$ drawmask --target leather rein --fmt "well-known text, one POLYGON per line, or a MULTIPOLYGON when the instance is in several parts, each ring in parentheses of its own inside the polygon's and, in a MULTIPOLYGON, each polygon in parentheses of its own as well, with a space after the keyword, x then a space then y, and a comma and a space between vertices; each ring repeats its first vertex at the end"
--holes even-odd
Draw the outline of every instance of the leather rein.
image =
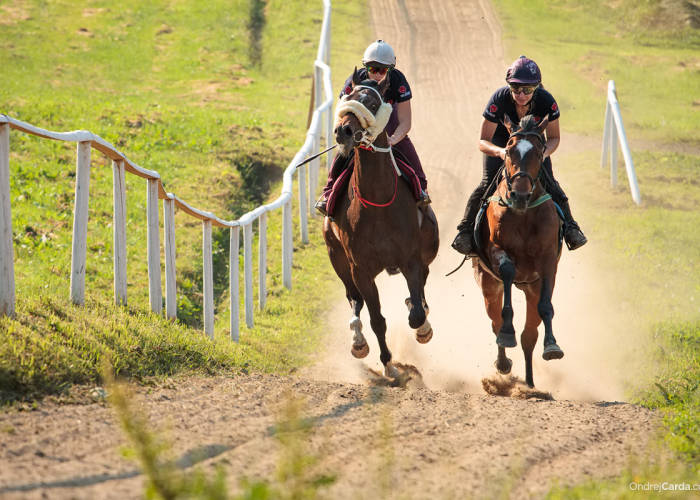
MULTIPOLYGON (((356 184, 353 181, 352 188, 355 195, 364 207, 370 206, 382 208, 392 205, 396 198, 398 190, 398 176, 401 175, 397 165, 392 151, 392 147, 382 148, 374 145, 375 138, 371 138, 366 128, 355 132, 354 141, 359 144, 354 147, 374 153, 389 153, 394 169, 394 190, 393 195, 389 201, 385 203, 375 203, 362 197, 356 184), (356 134, 360 134, 359 138, 356 134)), ((380 106, 385 103, 380 93, 372 87, 363 85, 358 85, 353 88, 368 89, 374 91, 380 99, 380 106)))

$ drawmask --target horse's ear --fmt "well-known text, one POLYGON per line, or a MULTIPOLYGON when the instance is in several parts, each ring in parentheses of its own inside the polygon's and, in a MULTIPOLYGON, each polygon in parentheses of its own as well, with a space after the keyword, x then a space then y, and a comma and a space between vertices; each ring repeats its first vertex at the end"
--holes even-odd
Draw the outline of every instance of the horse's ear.
POLYGON ((509 134, 513 134, 512 133, 514 127, 512 122, 507 114, 504 114, 504 118, 503 123, 507 130, 509 134))
POLYGON ((539 124, 537 128, 537 130, 540 135, 544 134, 544 132, 549 122, 549 115, 548 115, 544 117, 544 118, 539 124))
POLYGON ((357 68, 358 67, 355 67, 352 78, 352 87, 354 88, 355 85, 359 85, 361 82, 357 68))

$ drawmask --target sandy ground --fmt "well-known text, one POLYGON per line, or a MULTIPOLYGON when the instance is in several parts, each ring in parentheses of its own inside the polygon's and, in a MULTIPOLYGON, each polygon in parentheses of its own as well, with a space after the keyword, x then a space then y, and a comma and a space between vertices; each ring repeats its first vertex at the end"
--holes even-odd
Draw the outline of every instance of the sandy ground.
MULTIPOLYGON (((252 375, 227 378, 177 380, 162 387, 140 388, 135 399, 156 426, 167 431, 180 465, 224 466, 233 490, 239 477, 272 477, 277 463, 278 444, 271 430, 278 419, 279 406, 290 391, 307 399, 305 412, 316 424, 309 450, 320 457, 323 469, 337 475, 337 482, 326 491, 328 498, 540 498, 554 482, 567 483, 616 475, 635 455, 644 455, 655 435, 659 419, 653 412, 623 402, 623 384, 631 375, 620 370, 629 354, 620 350, 621 319, 611 315, 613 300, 596 286, 595 241, 575 253, 563 253, 554 299, 556 336, 566 355, 563 360, 543 362, 541 341, 535 352, 535 382, 542 395, 526 398, 485 395, 481 378, 494 379, 495 341, 470 266, 449 277, 443 276, 461 260, 449 245, 467 197, 481 176, 481 159, 476 147, 482 109, 493 90, 502 84, 505 64, 502 52, 500 27, 486 0, 376 0, 371 3, 375 34, 395 46, 399 68, 407 74, 414 90, 412 138, 423 161, 441 228, 441 250, 432 268, 426 293, 435 336, 427 346, 415 343, 402 300, 408 295, 403 277, 382 275, 378 281, 384 314, 389 325, 388 340, 396 360, 416 366, 422 374, 403 388, 380 388, 368 382, 368 368, 379 369, 378 348, 370 329, 364 330, 371 348, 369 357, 359 362, 350 356, 349 307, 340 302, 328 319, 329 339, 321 362, 295 377, 252 375)), ((119 449, 125 442, 106 404, 61 405, 46 400, 34 411, 0 413, 0 498, 139 498, 144 480, 135 464, 120 457, 119 449)), ((515 376, 525 375, 520 348, 509 350, 515 376)), ((522 324, 524 307, 521 292, 515 292, 516 329, 522 324)), ((558 157, 566 154, 565 137, 558 157)))

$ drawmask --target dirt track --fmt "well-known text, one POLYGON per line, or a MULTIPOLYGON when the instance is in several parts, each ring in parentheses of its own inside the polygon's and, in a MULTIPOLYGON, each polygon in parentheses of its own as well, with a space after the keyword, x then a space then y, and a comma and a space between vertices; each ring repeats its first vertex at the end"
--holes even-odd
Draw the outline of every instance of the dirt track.
MULTIPOLYGON (((480 158, 476 148, 482 106, 501 81, 505 67, 498 24, 486 0, 445 0, 438 2, 411 0, 371 1, 376 36, 390 42, 398 52, 398 66, 407 74, 414 90, 412 139, 422 157, 442 232, 441 252, 431 270, 427 294, 435 336, 429 345, 418 346, 408 329, 403 301, 407 291, 402 278, 382 276, 378 282, 389 327, 388 340, 396 359, 419 367, 426 389, 414 380, 407 389, 373 387, 367 383, 367 368, 378 368, 376 341, 368 327, 365 331, 372 350, 367 361, 357 362, 350 357, 349 307, 340 303, 328 321, 331 339, 324 360, 296 378, 254 375, 234 378, 178 381, 169 387, 140 391, 139 399, 155 422, 170 429, 177 457, 185 464, 202 455, 204 465, 224 464, 233 488, 239 476, 271 476, 275 469, 277 445, 269 430, 275 422, 275 408, 290 389, 307 399, 307 413, 318 423, 312 446, 329 471, 339 476, 327 494, 329 498, 493 498, 502 493, 514 498, 542 496, 555 478, 565 483, 613 475, 626 465, 630 454, 643 453, 659 419, 646 409, 619 402, 624 377, 613 370, 625 355, 611 348, 617 321, 605 315, 607 298, 591 291, 595 278, 592 245, 562 258, 555 296, 555 332, 566 355, 564 360, 546 363, 540 359, 541 345, 536 349, 535 380, 539 389, 553 393, 555 401, 489 396, 481 390, 481 377, 492 377, 496 347, 470 268, 447 279, 443 275, 459 261, 449 245, 465 199, 480 177, 480 158), (591 305, 604 312, 594 318, 582 311, 591 305)), ((118 447, 123 441, 110 410, 101 404, 61 406, 46 402, 37 411, 0 414, 0 498, 137 498, 144 482, 134 464, 119 457, 118 447)), ((523 376, 522 354, 518 348, 510 351, 516 375, 523 376)), ((516 319, 523 303, 515 301, 516 319)))

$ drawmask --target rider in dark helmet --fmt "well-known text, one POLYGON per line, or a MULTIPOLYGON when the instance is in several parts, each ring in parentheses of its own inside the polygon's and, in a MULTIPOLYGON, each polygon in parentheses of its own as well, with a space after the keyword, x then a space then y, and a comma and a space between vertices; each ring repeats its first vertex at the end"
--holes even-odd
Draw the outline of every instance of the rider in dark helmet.
MULTIPOLYGON (((546 143, 541 180, 545 189, 562 210, 565 220, 564 238, 569 249, 573 250, 585 244, 587 239, 572 216, 567 197, 554 177, 550 156, 558 147, 560 140, 558 119, 560 115, 559 107, 552 95, 541 86, 541 73, 536 63, 525 56, 521 56, 507 69, 506 78, 507 86, 498 89, 492 96, 487 105, 483 115, 479 148, 484 154, 483 169, 483 178, 468 200, 463 219, 457 227, 459 233, 451 245, 459 252, 469 256, 474 256, 473 236, 475 220, 483 199, 491 193, 487 192, 504 161, 505 157, 505 148, 509 135, 503 123, 506 114, 513 123, 519 123, 522 117, 532 114, 538 122, 548 115, 549 123, 545 129, 546 143)), ((492 189, 496 187, 494 181, 492 189)))
MULTIPOLYGON (((390 45, 382 40, 377 40, 368 46, 364 53, 362 61, 364 67, 357 71, 360 80, 370 79, 380 83, 384 78, 389 78, 389 87, 384 97, 386 101, 394 107, 386 127, 389 143, 398 157, 406 161, 414 170, 420 182, 422 190, 420 204, 427 204, 431 202, 427 194, 427 180, 423 171, 421 163, 414 146, 407 135, 411 127, 411 111, 410 100, 412 96, 411 89, 403 73, 395 68, 396 60, 394 51, 390 45)), ((329 170, 327 183, 323 190, 323 196, 315 203, 315 208, 324 215, 327 215, 327 202, 328 196, 336 180, 347 167, 352 157, 337 154, 329 170)), ((352 74, 346 81, 339 96, 341 98, 352 92, 352 74)))

